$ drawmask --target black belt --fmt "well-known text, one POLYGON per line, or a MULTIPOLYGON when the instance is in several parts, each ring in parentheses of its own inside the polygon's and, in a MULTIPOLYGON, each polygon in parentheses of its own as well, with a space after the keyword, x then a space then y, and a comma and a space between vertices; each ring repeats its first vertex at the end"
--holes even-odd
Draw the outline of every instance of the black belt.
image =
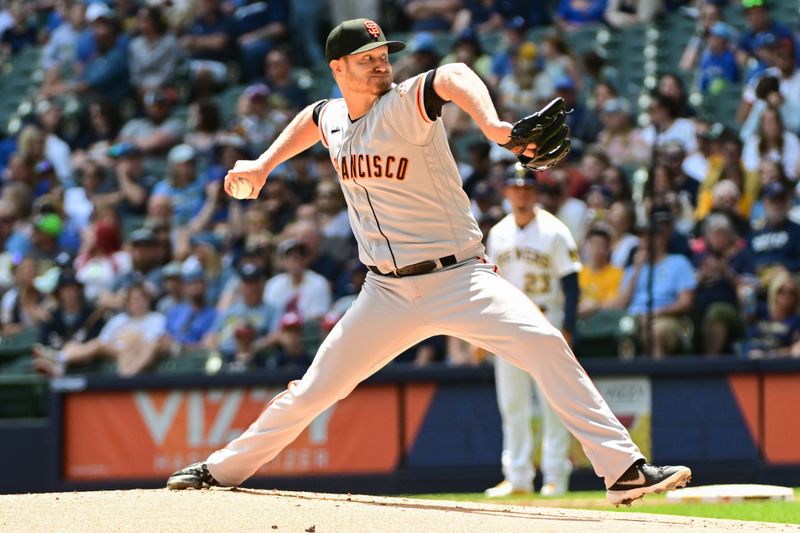
MULTIPOLYGON (((376 274, 389 277, 403 277, 420 275, 429 273, 433 271, 437 268, 437 263, 433 260, 428 260, 406 266, 389 273, 383 273, 375 265, 366 265, 369 270, 376 274)), ((449 255, 438 259, 443 268, 457 264, 457 258, 453 255, 449 255)))

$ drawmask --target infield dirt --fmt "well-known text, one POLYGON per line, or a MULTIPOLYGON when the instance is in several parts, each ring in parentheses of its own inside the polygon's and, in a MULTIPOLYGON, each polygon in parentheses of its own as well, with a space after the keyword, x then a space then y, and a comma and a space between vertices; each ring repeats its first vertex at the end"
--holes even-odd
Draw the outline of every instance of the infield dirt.
POLYGON ((633 513, 616 513, 599 510, 582 510, 354 495, 324 494, 242 489, 215 489, 203 491, 136 490, 10 495, 0 495, 0 531, 7 532, 157 532, 187 531, 209 533, 261 531, 324 533, 377 532, 413 532, 428 533, 451 532, 561 532, 565 531, 630 533, 648 531, 727 531, 797 531, 797 526, 633 513))

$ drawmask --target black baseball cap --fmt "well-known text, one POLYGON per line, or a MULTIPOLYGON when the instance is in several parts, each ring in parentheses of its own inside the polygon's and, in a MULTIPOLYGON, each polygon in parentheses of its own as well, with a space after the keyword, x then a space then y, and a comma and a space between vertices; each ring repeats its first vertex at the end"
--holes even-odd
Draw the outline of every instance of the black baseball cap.
POLYGON ((381 28, 372 20, 364 18, 343 21, 329 33, 326 43, 326 60, 331 61, 352 54, 364 52, 384 45, 388 46, 389 53, 401 51, 406 47, 406 43, 399 41, 387 41, 381 28))
POLYGON ((507 171, 505 179, 505 186, 510 187, 516 187, 533 186, 537 185, 537 180, 535 174, 530 170, 526 168, 519 163, 514 163, 507 171))

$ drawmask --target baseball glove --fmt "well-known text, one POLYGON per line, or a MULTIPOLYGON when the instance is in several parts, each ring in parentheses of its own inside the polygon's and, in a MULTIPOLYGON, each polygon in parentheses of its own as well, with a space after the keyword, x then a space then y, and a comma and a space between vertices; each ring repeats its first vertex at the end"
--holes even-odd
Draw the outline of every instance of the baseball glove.
POLYGON ((502 146, 516 155, 522 165, 529 169, 538 171, 547 169, 555 165, 569 153, 571 146, 569 136, 569 128, 566 123, 566 113, 564 99, 559 96, 539 111, 521 119, 513 124, 510 140, 502 146), (529 144, 536 144, 535 157, 524 156, 524 152, 529 144))

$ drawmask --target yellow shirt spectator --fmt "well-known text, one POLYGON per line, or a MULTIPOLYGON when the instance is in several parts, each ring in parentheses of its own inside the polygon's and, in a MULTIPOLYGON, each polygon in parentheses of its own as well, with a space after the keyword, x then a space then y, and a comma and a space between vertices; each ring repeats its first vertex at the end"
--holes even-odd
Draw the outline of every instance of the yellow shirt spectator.
POLYGON ((605 267, 599 270, 593 270, 585 265, 583 269, 579 272, 579 285, 581 293, 581 303, 587 303, 602 306, 610 304, 616 298, 624 274, 622 269, 608 263, 605 267))

